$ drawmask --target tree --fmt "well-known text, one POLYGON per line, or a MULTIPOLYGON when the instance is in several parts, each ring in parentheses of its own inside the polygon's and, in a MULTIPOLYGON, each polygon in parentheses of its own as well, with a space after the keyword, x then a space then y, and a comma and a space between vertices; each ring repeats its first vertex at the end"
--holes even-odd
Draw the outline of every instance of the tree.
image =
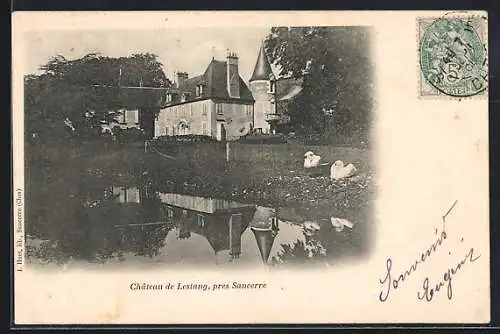
POLYGON ((372 71, 370 59, 369 40, 369 29, 362 27, 274 27, 266 38, 265 43, 266 52, 270 56, 271 60, 280 70, 280 77, 304 77, 303 93, 289 104, 288 111, 294 126, 305 128, 327 136, 338 135, 349 136, 356 132, 368 132, 372 102, 371 90, 372 84, 372 71), (331 117, 326 113, 329 109, 333 111, 331 117))
POLYGON ((112 58, 94 54, 89 54, 80 59, 68 60, 61 55, 57 55, 39 68, 44 72, 40 75, 30 75, 25 77, 25 114, 27 134, 36 133, 43 135, 59 136, 58 130, 64 127, 63 120, 67 117, 71 120, 77 129, 88 128, 91 123, 93 128, 100 120, 108 121, 117 115, 109 112, 126 106, 119 86, 131 86, 170 87, 172 83, 166 76, 156 55, 149 53, 135 54, 129 57, 112 58), (93 120, 87 119, 84 114, 91 110, 93 120))

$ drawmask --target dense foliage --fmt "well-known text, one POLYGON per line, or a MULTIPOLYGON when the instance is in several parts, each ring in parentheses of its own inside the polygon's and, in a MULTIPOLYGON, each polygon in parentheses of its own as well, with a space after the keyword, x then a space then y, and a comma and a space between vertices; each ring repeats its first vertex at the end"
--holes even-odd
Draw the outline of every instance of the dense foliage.
POLYGON ((35 133, 40 136, 58 136, 69 130, 64 125, 64 121, 67 117, 76 129, 86 133, 98 133, 99 121, 108 121, 118 115, 110 111, 128 107, 130 102, 123 98, 119 86, 125 87, 129 86, 168 87, 172 85, 162 69, 162 65, 154 54, 147 53, 143 54, 135 54, 129 57, 112 58, 90 53, 81 59, 69 60, 60 55, 54 57, 39 68, 43 72, 39 75, 29 75, 25 77, 25 116, 26 132, 29 136, 35 133), (90 109, 93 115, 87 114, 90 109))
POLYGON ((354 137, 364 141, 367 136, 370 124, 370 115, 372 108, 372 68, 370 60, 369 27, 275 27, 267 37, 265 42, 266 50, 272 61, 280 70, 280 75, 298 78, 306 74, 303 93, 289 105, 288 112, 295 128, 301 129, 327 137, 354 137))

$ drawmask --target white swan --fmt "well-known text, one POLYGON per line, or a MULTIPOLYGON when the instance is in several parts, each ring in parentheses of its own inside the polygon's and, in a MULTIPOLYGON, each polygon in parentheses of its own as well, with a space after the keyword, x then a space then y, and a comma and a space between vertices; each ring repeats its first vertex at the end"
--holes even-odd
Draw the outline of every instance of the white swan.
POLYGON ((346 219, 340 218, 331 217, 331 220, 330 218, 333 228, 334 226, 335 231, 340 232, 344 229, 345 226, 349 227, 351 229, 353 228, 354 224, 346 219))
POLYGON ((305 159, 304 162, 304 168, 309 168, 318 167, 320 163, 321 158, 319 155, 315 155, 312 151, 309 151, 304 154, 305 159))
POLYGON ((346 178, 354 175, 357 171, 356 167, 352 164, 348 164, 347 166, 344 166, 344 163, 340 160, 336 160, 338 161, 335 161, 330 170, 330 177, 333 179, 338 180, 336 179, 346 178))

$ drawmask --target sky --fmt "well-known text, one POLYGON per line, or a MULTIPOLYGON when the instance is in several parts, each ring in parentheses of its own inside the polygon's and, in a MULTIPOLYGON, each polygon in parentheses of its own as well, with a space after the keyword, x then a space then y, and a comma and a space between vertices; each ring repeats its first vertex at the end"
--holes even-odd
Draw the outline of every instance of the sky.
POLYGON ((219 60, 225 60, 227 49, 237 54, 239 58, 239 73, 244 81, 248 81, 253 71, 261 43, 269 31, 269 28, 258 28, 253 27, 236 29, 220 28, 205 28, 149 30, 100 30, 72 31, 34 31, 26 34, 25 70, 25 74, 37 74, 39 66, 45 63, 51 58, 59 54, 63 55, 67 59, 78 59, 89 53, 98 52, 102 55, 112 57, 129 56, 135 53, 149 52, 157 55, 168 78, 172 80, 176 71, 188 72, 190 77, 202 74, 213 57, 219 60))

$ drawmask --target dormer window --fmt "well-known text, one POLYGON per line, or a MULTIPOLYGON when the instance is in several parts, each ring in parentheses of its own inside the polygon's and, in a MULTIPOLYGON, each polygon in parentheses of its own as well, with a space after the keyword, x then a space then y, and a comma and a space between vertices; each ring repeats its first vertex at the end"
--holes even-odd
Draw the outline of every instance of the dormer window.
POLYGON ((182 93, 181 98, 181 102, 184 102, 188 100, 190 96, 189 93, 185 92, 186 93, 182 93))
POLYGON ((171 93, 167 93, 166 98, 166 103, 171 103, 172 101, 172 95, 171 93))
POLYGON ((196 88, 196 96, 199 97, 203 95, 203 90, 204 86, 201 84, 199 85, 197 85, 196 88))

